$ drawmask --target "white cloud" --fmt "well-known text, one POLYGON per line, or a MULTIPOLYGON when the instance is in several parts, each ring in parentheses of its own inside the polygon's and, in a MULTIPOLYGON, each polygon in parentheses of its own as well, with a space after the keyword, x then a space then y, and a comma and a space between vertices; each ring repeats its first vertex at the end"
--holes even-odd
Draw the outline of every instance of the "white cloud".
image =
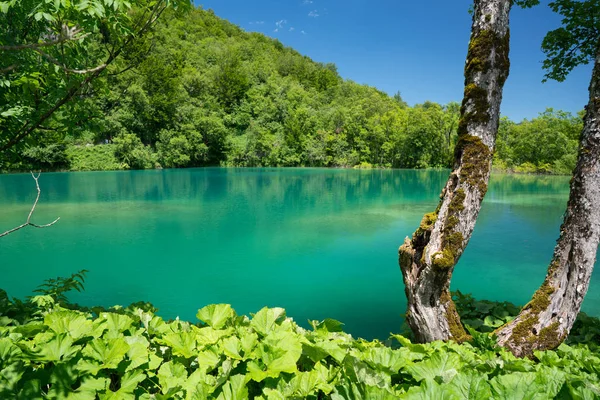
POLYGON ((306 32, 303 30, 302 29, 301 34, 306 35, 306 32))
POLYGON ((302 2, 303 5, 308 5, 313 3, 313 1, 311 0, 303 0, 303 4, 302 2))
POLYGON ((283 19, 282 20, 275 22, 275 24, 277 28, 277 29, 281 29, 283 28, 286 23, 287 25, 287 20, 283 19))
POLYGON ((308 14, 309 17, 313 17, 314 18, 319 17, 319 15, 317 11, 318 10, 312 10, 314 11, 310 11, 308 14))
POLYGON ((295 30, 295 28, 294 27, 290 27, 289 30, 291 32, 295 30))

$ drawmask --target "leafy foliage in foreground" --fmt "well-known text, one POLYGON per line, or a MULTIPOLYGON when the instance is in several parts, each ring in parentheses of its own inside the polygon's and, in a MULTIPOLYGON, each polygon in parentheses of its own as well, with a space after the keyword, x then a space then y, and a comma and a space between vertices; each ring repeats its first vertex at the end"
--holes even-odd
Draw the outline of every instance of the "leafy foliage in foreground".
MULTIPOLYGON (((474 339, 471 344, 442 343, 414 344, 403 336, 393 335, 394 345, 390 347, 381 342, 356 339, 341 331, 341 323, 333 320, 311 321, 312 330, 301 328, 279 308, 264 308, 250 318, 237 315, 229 304, 210 305, 198 310, 197 317, 202 323, 191 323, 177 320, 168 322, 157 316, 152 306, 141 303, 123 307, 83 309, 59 301, 68 290, 80 288, 82 274, 45 284, 42 295, 33 297, 26 303, 10 299, 0 290, 0 398, 126 399, 132 398, 181 399, 321 399, 360 399, 433 398, 456 399, 507 398, 594 398, 600 395, 600 354, 596 345, 561 345, 556 351, 538 352, 535 360, 518 359, 503 349, 497 348, 493 337, 471 329, 474 339)), ((495 307, 462 295, 459 305, 472 307, 475 319, 494 311, 495 307)), ((579 322, 591 328, 599 322, 595 318, 579 322)))

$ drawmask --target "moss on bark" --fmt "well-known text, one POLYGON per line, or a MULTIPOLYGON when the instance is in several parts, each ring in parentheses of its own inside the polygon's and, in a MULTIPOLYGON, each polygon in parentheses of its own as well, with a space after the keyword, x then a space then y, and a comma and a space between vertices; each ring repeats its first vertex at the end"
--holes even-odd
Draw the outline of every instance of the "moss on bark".
POLYGON ((451 295, 446 288, 440 297, 440 301, 444 307, 446 311, 446 316, 448 323, 449 329, 453 340, 460 343, 473 339, 465 330, 462 324, 454 303, 451 298, 451 295))

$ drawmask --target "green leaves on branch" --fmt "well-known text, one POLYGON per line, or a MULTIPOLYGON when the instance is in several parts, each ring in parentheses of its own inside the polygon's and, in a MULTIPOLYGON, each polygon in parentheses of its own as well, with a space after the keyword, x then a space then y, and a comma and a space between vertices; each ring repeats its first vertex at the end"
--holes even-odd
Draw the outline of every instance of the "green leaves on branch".
POLYGON ((563 26, 555 30, 548 32, 542 43, 542 49, 547 56, 543 63, 543 68, 547 71, 544 80, 553 79, 562 82, 573 69, 579 65, 586 64, 595 59, 598 53, 600 41, 600 0, 556 0, 549 3, 552 10, 563 16, 562 22, 563 26))

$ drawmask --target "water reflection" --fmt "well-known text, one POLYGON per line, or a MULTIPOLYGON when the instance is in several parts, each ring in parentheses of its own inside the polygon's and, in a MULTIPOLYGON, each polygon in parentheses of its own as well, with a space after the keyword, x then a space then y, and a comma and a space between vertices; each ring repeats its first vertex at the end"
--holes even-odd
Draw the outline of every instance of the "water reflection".
MULTIPOLYGON (((7 268, 0 285, 16 296, 23 297, 45 278, 69 274, 82 267, 91 270, 86 292, 73 297, 82 304, 122 304, 143 299, 153 301, 166 317, 194 318, 196 310, 207 303, 229 302, 241 313, 253 312, 265 305, 287 307, 288 313, 301 323, 309 319, 332 317, 344 321, 348 330, 358 336, 385 338, 390 331, 398 331, 405 306, 400 272, 397 265, 397 249, 404 237, 412 233, 424 213, 434 209, 449 171, 290 169, 206 169, 45 174, 40 181, 43 193, 36 219, 61 217, 61 223, 46 231, 27 230, 0 242, 0 256, 7 268)), ((568 178, 494 175, 472 241, 457 268, 453 287, 487 298, 525 302, 541 281, 553 248, 568 194, 568 178)), ((35 194, 30 175, 0 175, 0 223, 8 228, 25 218, 35 194)), ((594 313, 600 312, 600 298, 589 295, 583 307, 594 313)), ((598 293, 599 281, 594 277, 589 293, 598 293)))

